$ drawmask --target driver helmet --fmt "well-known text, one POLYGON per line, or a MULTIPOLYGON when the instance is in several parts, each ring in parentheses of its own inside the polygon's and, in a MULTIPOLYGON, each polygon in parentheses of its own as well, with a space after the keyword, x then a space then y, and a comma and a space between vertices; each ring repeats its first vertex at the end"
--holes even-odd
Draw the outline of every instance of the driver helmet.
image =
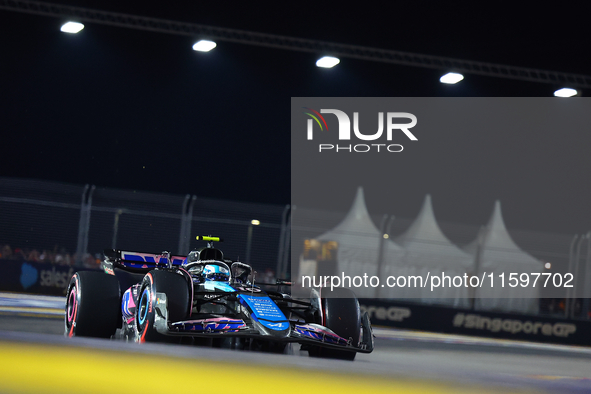
POLYGON ((208 281, 229 281, 230 276, 227 268, 218 265, 212 264, 206 264, 201 273, 201 274, 204 279, 208 281))

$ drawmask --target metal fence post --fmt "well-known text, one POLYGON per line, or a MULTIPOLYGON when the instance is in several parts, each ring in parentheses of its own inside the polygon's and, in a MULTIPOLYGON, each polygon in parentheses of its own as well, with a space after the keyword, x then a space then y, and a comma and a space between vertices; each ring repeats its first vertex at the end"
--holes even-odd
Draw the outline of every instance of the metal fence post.
POLYGON ((196 199, 197 201, 197 196, 193 195, 189 204, 189 207, 187 212, 187 216, 186 221, 187 219, 186 230, 186 244, 184 245, 184 249, 180 250, 181 255, 186 255, 189 253, 191 236, 192 232, 192 221, 193 209, 196 199))
POLYGON ((81 196, 80 215, 79 221, 78 234, 76 254, 76 259, 75 263, 78 267, 82 264, 83 260, 83 244, 84 234, 86 226, 85 203, 85 197, 89 187, 87 183, 84 188, 83 192, 81 196))
MULTIPOLYGON (((484 225, 479 230, 477 237, 476 250, 474 264, 474 274, 479 276, 479 272, 481 265, 482 261, 483 245, 484 245, 486 228, 484 225)), ((477 302, 476 303, 477 297, 477 288, 472 288, 471 295, 471 305, 470 310, 476 310, 477 302)))
POLYGON ((584 273, 583 295, 582 312, 584 318, 589 320, 589 315, 591 292, 590 284, 591 282, 591 232, 587 232, 587 255, 585 260, 584 273))
POLYGON ((247 236, 246 255, 245 262, 246 264, 250 264, 250 255, 252 239, 253 228, 253 224, 252 223, 248 225, 247 236))
MULTIPOLYGON (((286 229, 286 234, 284 238, 284 243, 282 261, 280 271, 276 274, 280 278, 287 278, 287 269, 290 261, 291 255, 291 251, 290 247, 291 243, 291 223, 293 214, 296 208, 295 206, 292 206, 287 216, 286 229)), ((290 278, 293 280, 295 278, 290 278)))
POLYGON ((187 226, 187 209, 189 202, 191 196, 187 193, 183 202, 180 220, 180 228, 178 248, 177 250, 179 254, 184 254, 185 246, 187 242, 187 234, 186 230, 187 226))
POLYGON ((118 235, 119 219, 120 215, 124 214, 124 209, 118 209, 114 216, 113 234, 112 241, 112 246, 111 244, 112 249, 116 249, 116 244, 118 235))
POLYGON ((185 255, 189 253, 191 234, 192 218, 193 208, 195 201, 198 198, 195 196, 186 195, 184 200, 183 205, 181 216, 181 221, 179 238, 178 249, 178 254, 185 255))
POLYGON ((178 248, 178 253, 182 253, 186 240, 186 215, 187 207, 190 197, 189 193, 188 195, 187 193, 183 202, 180 220, 180 228, 178 248))
POLYGON ((285 239, 287 232, 286 225, 287 227, 287 215, 291 206, 288 203, 285 207, 282 213, 282 217, 280 235, 278 250, 277 264, 276 269, 276 277, 280 278, 279 277, 281 271, 284 249, 285 239))
POLYGON ((81 198, 80 215, 77 244, 75 265, 80 267, 83 263, 83 259, 87 252, 89 231, 92 200, 92 195, 95 189, 94 185, 90 186, 86 184, 81 198))
POLYGON ((589 235, 582 235, 579 240, 577 247, 577 252, 576 252, 574 261, 575 265, 574 280, 575 284, 572 290, 572 296, 571 305, 570 318, 574 318, 575 313, 576 301, 578 292, 577 291, 578 282, 579 264, 581 248, 581 244, 583 243, 583 239, 589 235))
MULTIPOLYGON (((384 257, 385 236, 387 230, 386 229, 388 219, 388 215, 384 214, 381 220, 380 227, 380 233, 378 243, 378 247, 377 268, 377 275, 380 277, 384 277, 382 274, 383 267, 384 261, 383 263, 384 257)), ((379 286, 376 290, 375 296, 378 298, 380 297, 380 290, 379 286)))
MULTIPOLYGON (((569 258, 568 273, 573 273, 574 253, 574 249, 576 244, 578 240, 579 235, 575 234, 571 242, 569 250, 569 258)), ((565 317, 569 317, 572 302, 573 291, 571 288, 567 288, 566 294, 565 307, 565 317)), ((575 284, 576 286, 576 281, 575 284)))

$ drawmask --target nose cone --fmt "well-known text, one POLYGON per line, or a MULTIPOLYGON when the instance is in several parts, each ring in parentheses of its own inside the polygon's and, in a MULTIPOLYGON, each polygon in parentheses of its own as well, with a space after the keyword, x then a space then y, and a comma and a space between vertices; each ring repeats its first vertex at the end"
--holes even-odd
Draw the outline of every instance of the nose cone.
POLYGON ((291 331, 289 321, 275 303, 265 294, 254 295, 256 294, 239 294, 240 302, 246 309, 252 321, 254 326, 262 335, 271 336, 278 338, 288 337, 291 331))

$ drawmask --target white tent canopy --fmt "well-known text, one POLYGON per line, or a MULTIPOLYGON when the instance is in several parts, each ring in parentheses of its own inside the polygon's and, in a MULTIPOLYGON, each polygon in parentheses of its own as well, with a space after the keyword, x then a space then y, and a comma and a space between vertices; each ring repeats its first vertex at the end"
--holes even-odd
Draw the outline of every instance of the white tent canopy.
POLYGON ((351 208, 343 220, 334 228, 317 237, 317 241, 336 241, 338 245, 336 275, 343 274, 352 278, 356 276, 379 276, 380 287, 359 287, 353 289, 358 297, 375 297, 419 300, 425 303, 436 303, 464 307, 471 306, 471 295, 476 297, 474 304, 476 309, 509 312, 534 313, 538 312, 538 289, 531 287, 510 287, 508 283, 509 273, 542 273, 543 263, 519 248, 511 238, 505 226, 501 212, 500 202, 496 202, 491 218, 475 241, 461 249, 452 243, 442 232, 435 218, 430 195, 426 196, 420 213, 408 229, 394 240, 385 239, 370 217, 366 206, 363 189, 359 187, 351 208), (428 272, 431 276, 462 277, 466 274, 482 276, 487 275, 482 287, 474 289, 446 285, 432 290, 430 286, 422 288, 417 286, 397 287, 381 287, 388 276, 420 276, 426 278, 428 272), (499 276, 505 272, 505 286, 501 288, 499 276), (494 274, 494 286, 490 287, 490 273, 494 274), (380 262, 380 247, 382 245, 382 257, 380 262))
MULTIPOLYGON (((396 243, 402 247, 404 251, 403 260, 399 262, 393 261, 388 263, 385 275, 419 275, 423 278, 427 278, 427 273, 441 277, 442 274, 449 277, 460 276, 473 271, 473 258, 450 241, 442 232, 435 218, 430 195, 426 195, 423 205, 417 217, 408 229, 401 235, 396 238, 396 243)), ((435 303, 466 307, 470 305, 468 288, 462 287, 455 287, 446 285, 433 290, 428 286, 423 288, 417 287, 407 287, 404 292, 404 298, 417 298, 426 303, 435 303)))
MULTIPOLYGON (((384 242, 383 235, 373 222, 368 212, 365 202, 363 189, 359 186, 353 204, 345 218, 333 229, 315 238, 320 241, 338 241, 337 266, 337 275, 343 273, 348 276, 378 276, 378 269, 379 247, 384 242)), ((353 289, 358 297, 374 297, 378 295, 377 288, 367 287, 362 287, 353 289)), ((386 248, 386 253, 392 258, 402 255, 401 248, 390 242, 386 248)))
POLYGON ((518 275, 522 273, 540 273, 543 269, 543 263, 519 248, 512 239, 507 230, 502 216, 500 202, 496 200, 492 216, 487 225, 476 240, 463 249, 474 257, 475 263, 478 268, 478 276, 494 274, 494 287, 491 287, 490 278, 476 292, 475 308, 479 310, 491 310, 507 312, 537 313, 539 309, 538 297, 540 291, 530 285, 526 287, 517 286, 511 288, 508 283, 509 274, 514 272, 518 275), (504 272, 505 280, 504 287, 501 287, 501 280, 498 276, 504 272))

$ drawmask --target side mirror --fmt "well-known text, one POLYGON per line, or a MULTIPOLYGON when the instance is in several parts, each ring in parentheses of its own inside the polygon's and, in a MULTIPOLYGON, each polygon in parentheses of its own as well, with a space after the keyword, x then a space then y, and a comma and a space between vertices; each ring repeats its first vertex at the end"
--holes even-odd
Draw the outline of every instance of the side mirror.
POLYGON ((248 283, 248 279, 252 272, 252 267, 246 264, 239 262, 234 262, 231 266, 231 272, 233 280, 244 284, 248 283))

